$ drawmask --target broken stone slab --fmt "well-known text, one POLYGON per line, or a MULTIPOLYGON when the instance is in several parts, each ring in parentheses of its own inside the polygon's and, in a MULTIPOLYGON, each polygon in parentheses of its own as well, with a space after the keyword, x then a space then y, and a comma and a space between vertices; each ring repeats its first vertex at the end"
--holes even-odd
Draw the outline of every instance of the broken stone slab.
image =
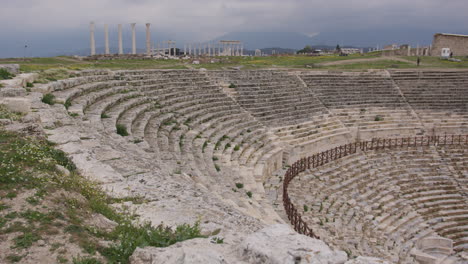
POLYGON ((324 243, 323 241, 299 234, 292 230, 288 225, 276 224, 265 228, 248 236, 239 247, 238 251, 244 261, 251 263, 269 263, 273 264, 300 263, 345 263, 348 257, 344 251, 334 250, 324 243))
POLYGON ((4 104, 10 111, 15 112, 22 113, 26 113, 30 112, 31 108, 31 102, 29 99, 25 98, 8 97, 6 98, 0 99, 0 104, 4 104))
POLYGON ((14 79, 2 80, 2 83, 5 85, 3 86, 18 87, 26 87, 27 83, 32 83, 38 78, 38 74, 36 73, 27 73, 23 74, 20 74, 13 78, 14 79))
MULTIPOLYGON (((248 236, 240 243, 236 245, 231 245, 227 243, 219 244, 212 243, 210 239, 205 239, 199 238, 178 243, 166 248, 157 248, 153 247, 139 248, 134 252, 130 259, 130 263, 135 264, 154 264, 158 263, 173 264, 210 263, 210 264, 233 263, 283 264, 306 263, 323 263, 344 264, 347 260, 347 256, 345 252, 331 249, 322 241, 298 234, 287 225, 281 224, 275 224, 262 229, 248 236)), ((375 262, 378 263, 387 263, 385 262, 375 262)))
POLYGON ((111 220, 100 214, 94 213, 96 214, 92 214, 90 218, 85 221, 85 224, 93 227, 98 229, 99 231, 112 232, 118 225, 116 222, 111 220))
POLYGON ((85 177, 92 180, 96 181, 100 183, 111 183, 123 181, 124 179, 121 175, 110 166, 106 164, 102 163, 98 161, 92 157, 87 153, 80 153, 78 154, 71 155, 73 161, 77 167, 79 172, 85 177))
POLYGON ((18 74, 20 70, 20 65, 18 64, 0 64, 0 69, 5 69, 7 71, 12 74, 18 74))
POLYGON ((228 250, 229 246, 224 244, 212 244, 209 239, 198 238, 185 241, 178 243, 166 248, 147 247, 145 248, 137 248, 130 258, 130 264, 157 264, 161 263, 170 264, 196 264, 200 263, 209 264, 215 264, 234 263, 233 259, 227 260, 228 250))
POLYGON ((0 90, 0 97, 16 97, 25 96, 26 94, 26 90, 23 88, 17 88, 7 87, 0 90))

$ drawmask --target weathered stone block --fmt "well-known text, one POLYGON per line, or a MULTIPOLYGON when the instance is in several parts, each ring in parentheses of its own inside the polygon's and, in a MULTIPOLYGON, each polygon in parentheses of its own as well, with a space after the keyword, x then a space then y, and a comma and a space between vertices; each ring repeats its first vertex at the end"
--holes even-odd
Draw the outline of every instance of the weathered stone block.
POLYGON ((23 98, 15 98, 11 97, 13 98, 5 98, 0 100, 0 104, 4 104, 10 111, 15 112, 26 113, 30 112, 31 106, 31 102, 29 99, 23 98))
POLYGON ((12 74, 18 74, 19 72, 20 67, 19 64, 0 64, 0 69, 4 69, 11 73, 12 74))

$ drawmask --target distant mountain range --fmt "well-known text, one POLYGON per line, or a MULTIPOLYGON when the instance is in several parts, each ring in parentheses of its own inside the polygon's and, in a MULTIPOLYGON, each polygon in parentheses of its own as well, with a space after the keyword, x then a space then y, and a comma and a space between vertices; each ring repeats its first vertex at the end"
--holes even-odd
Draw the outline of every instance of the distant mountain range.
POLYGON ((329 47, 334 47, 338 44, 342 47, 354 47, 361 48, 382 46, 395 43, 399 44, 424 45, 429 45, 432 41, 433 36, 437 31, 430 30, 408 29, 404 30, 388 29, 382 29, 380 30, 368 30, 354 31, 350 30, 323 32, 317 34, 311 37, 305 34, 294 32, 234 32, 226 34, 213 40, 213 41, 224 40, 239 40, 245 43, 245 48, 250 50, 261 49, 269 47, 280 47, 284 49, 291 49, 298 50, 303 48, 307 45, 311 45, 314 48, 318 48, 323 49, 329 47))

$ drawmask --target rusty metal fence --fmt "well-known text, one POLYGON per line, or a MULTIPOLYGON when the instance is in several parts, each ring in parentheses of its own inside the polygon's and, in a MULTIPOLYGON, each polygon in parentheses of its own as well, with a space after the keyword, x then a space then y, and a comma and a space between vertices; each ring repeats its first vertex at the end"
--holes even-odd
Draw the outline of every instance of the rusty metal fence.
POLYGON ((344 145, 327 150, 313 155, 309 157, 300 159, 291 165, 286 172, 283 184, 283 203, 287 216, 295 230, 299 233, 315 238, 319 238, 302 218, 298 210, 290 200, 287 190, 290 182, 300 173, 306 170, 318 167, 330 162, 352 154, 356 153, 358 149, 362 151, 373 150, 380 150, 401 148, 408 147, 429 146, 464 145, 468 146, 468 135, 444 135, 442 136, 428 136, 382 139, 373 139, 369 141, 357 142, 344 145))

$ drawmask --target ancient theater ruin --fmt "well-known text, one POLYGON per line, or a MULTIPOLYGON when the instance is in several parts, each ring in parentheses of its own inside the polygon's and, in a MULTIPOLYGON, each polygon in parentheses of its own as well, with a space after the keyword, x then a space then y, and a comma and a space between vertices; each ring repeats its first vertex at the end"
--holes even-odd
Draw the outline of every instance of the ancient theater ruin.
MULTIPOLYGON (((126 202, 127 208, 145 220, 172 225, 201 221, 201 227, 206 230, 219 230, 227 243, 217 246, 195 244, 203 252, 211 252, 209 258, 250 263, 272 263, 276 255, 265 248, 276 246, 270 243, 278 238, 276 254, 280 255, 289 246, 304 238, 296 238, 298 233, 323 241, 320 247, 331 263, 466 263, 468 246, 468 72, 461 70, 372 70, 361 72, 279 70, 91 70, 75 71, 75 77, 33 87, 29 96, 20 100, 13 97, 2 99, 4 104, 16 105, 25 104, 35 113, 49 139, 70 156, 82 175, 98 182, 111 195, 117 197, 141 196, 148 202, 140 204, 126 202), (257 230, 274 224, 287 224, 297 232, 273 228, 258 234, 257 230), (50 105, 40 102, 44 94, 54 94, 56 104, 50 105), (370 257, 364 262, 353 262, 356 256, 370 257), (271 234, 282 234, 281 239, 271 234)), ((155 258, 179 253, 138 249, 133 258, 137 262, 151 255, 155 258)), ((313 251, 295 248, 284 254, 296 259, 307 259, 313 251)))

